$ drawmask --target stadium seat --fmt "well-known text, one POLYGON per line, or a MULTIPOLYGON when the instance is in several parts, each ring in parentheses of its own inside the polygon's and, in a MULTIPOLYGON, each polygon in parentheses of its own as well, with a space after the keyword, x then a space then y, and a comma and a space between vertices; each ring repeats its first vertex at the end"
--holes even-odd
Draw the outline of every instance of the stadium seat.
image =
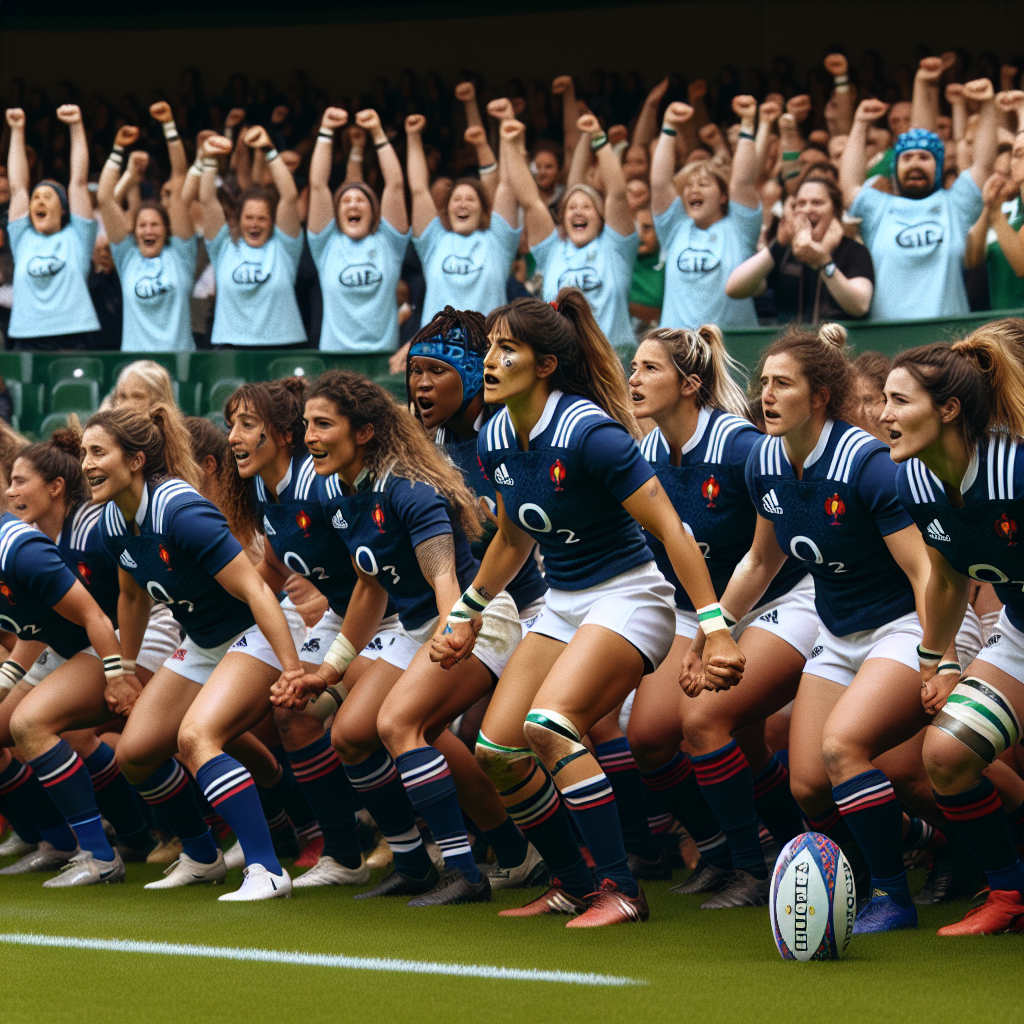
POLYGON ((62 380, 52 386, 50 393, 50 412, 65 412, 89 409, 90 413, 99 407, 99 385, 97 380, 62 380))
POLYGON ((313 377, 323 373, 327 367, 322 359, 314 355, 298 354, 294 356, 288 356, 275 359, 266 366, 266 379, 271 380, 286 376, 313 377))
POLYGON ((102 385, 105 379, 103 360, 95 357, 79 357, 75 356, 46 360, 47 378, 50 385, 55 385, 62 381, 94 381, 102 385))
POLYGON ((208 392, 206 402, 206 408, 207 414, 214 413, 222 414, 224 404, 233 392, 240 386, 246 382, 244 378, 238 377, 220 379, 213 383, 208 392))
POLYGON ((81 410, 70 410, 51 413, 42 420, 36 433, 37 437, 43 440, 48 439, 54 430, 66 426, 68 418, 72 413, 76 413, 83 428, 87 420, 92 414, 92 410, 83 409, 81 410))

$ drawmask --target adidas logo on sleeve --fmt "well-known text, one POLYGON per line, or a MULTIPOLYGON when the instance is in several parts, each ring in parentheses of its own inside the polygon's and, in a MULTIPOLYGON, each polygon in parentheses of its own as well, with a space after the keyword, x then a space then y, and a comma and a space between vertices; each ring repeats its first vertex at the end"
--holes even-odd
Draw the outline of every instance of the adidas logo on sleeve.
POLYGON ((927 527, 927 532, 928 536, 931 540, 945 542, 951 542, 950 536, 946 534, 938 518, 931 520, 927 527))
POLYGON ((770 514, 783 514, 783 510, 778 501, 774 487, 762 497, 762 503, 765 510, 770 514))
POLYGON ((343 529, 347 529, 349 524, 347 522, 344 518, 340 509, 337 510, 332 518, 332 526, 336 529, 342 530, 343 529))
POLYGON ((127 569, 139 568, 137 562, 131 557, 127 550, 123 550, 119 560, 122 566, 123 566, 127 569))
POLYGON ((494 477, 495 484, 509 487, 513 486, 513 479, 504 463, 503 463, 495 470, 494 477))

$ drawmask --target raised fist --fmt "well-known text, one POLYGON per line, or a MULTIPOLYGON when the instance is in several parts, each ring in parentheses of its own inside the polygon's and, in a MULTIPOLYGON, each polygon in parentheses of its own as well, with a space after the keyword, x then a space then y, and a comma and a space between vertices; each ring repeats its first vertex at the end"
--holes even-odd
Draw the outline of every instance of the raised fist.
POLYGON ((8 125, 13 129, 24 128, 26 121, 25 113, 22 108, 8 108, 6 111, 6 120, 8 125))
POLYGON ((617 145, 623 142, 627 142, 629 137, 628 130, 625 125, 618 124, 610 127, 607 132, 609 142, 613 145, 617 145))
POLYGON ((947 66, 942 57, 925 57, 920 62, 916 77, 925 82, 937 84, 947 66))
POLYGON ((554 78, 551 89, 553 95, 561 95, 573 88, 573 80, 571 76, 565 75, 554 78))
POLYGON ((601 128, 600 124, 596 116, 591 113, 586 113, 577 120, 576 127, 581 132, 593 134, 600 132, 601 128))
POLYGON ((951 83, 946 86, 945 93, 945 99, 951 106, 964 101, 964 88, 962 84, 958 83, 951 83))
POLYGON ((406 117, 404 125, 407 134, 417 134, 422 132, 426 126, 426 118, 422 115, 418 114, 414 114, 406 117))
POLYGON ((57 108, 56 114, 59 120, 66 124, 71 125, 82 122, 81 111, 77 104, 64 104, 57 108))
POLYGON ((245 120, 246 112, 244 108, 237 107, 229 110, 225 122, 225 127, 230 128, 238 127, 245 120))
POLYGON ((982 191, 982 195, 983 201, 986 207, 993 207, 998 206, 1001 202, 1003 191, 1006 185, 1006 179, 1002 174, 996 173, 992 173, 985 182, 982 191))
POLYGON ((285 105, 278 105, 273 110, 271 114, 271 123, 276 125, 281 124, 288 118, 290 112, 288 107, 285 105))
POLYGON ((365 109, 357 112, 355 119, 357 126, 366 132, 372 133, 381 128, 380 118, 377 112, 373 109, 365 109))
POLYGON ((173 120, 173 113, 170 104, 164 101, 159 101, 152 104, 149 109, 150 116, 161 123, 165 123, 173 120))
POLYGON ((848 64, 847 59, 844 55, 837 53, 833 53, 826 56, 824 63, 825 69, 834 77, 839 77, 848 73, 848 64))
POLYGON ((500 133, 503 139, 510 142, 515 142, 525 131, 525 125, 517 120, 513 119, 507 119, 502 122, 500 133))
POLYGON ((1024 109, 1024 91, 1018 90, 1002 91, 996 95, 995 100, 996 104, 999 109, 1006 113, 1018 112, 1024 109))
POLYGON ((487 106, 487 111, 490 116, 496 119, 502 120, 514 117, 514 110, 511 101, 506 98, 501 98, 490 101, 487 106))
POLYGON ((348 114, 343 108, 331 106, 325 109, 321 121, 321 126, 325 128, 335 130, 344 126, 348 121, 348 114))
POLYGON ((115 145, 119 145, 125 147, 132 145, 136 142, 139 136, 139 130, 136 126, 125 125, 118 129, 115 138, 115 145))
POLYGON ((808 117, 812 108, 811 98, 807 95, 799 95, 793 97, 787 101, 786 110, 796 118, 797 122, 802 122, 808 117))
POLYGON ((988 101, 994 99, 994 90, 991 81, 985 77, 971 81, 964 85, 964 95, 966 99, 979 103, 988 101))
POLYGON ((668 76, 666 77, 652 88, 647 97, 647 103, 659 104, 663 99, 668 89, 670 81, 668 76))
POLYGON ((203 150, 206 155, 217 157, 230 155, 233 147, 232 141, 223 136, 213 134, 204 140, 203 145, 203 150))
POLYGON ((795 132, 797 124, 795 116, 791 113, 787 113, 780 115, 779 122, 780 131, 784 133, 789 132, 795 132))
POLYGON ((772 99, 768 99, 759 106, 759 114, 761 121, 766 121, 771 124, 778 120, 782 113, 782 106, 776 101, 772 99))
POLYGON ((244 134, 242 138, 243 142, 252 149, 264 149, 271 148, 272 144, 266 129, 261 126, 255 126, 248 129, 244 134))
POLYGON ((474 83, 470 82, 461 82, 455 88, 455 96, 457 100, 464 103, 474 101, 476 96, 474 83))
POLYGON ((701 79, 697 79, 688 86, 688 99, 691 105, 704 98, 707 92, 707 84, 705 80, 701 79))
POLYGON ((865 99, 859 103, 855 116, 855 120, 860 123, 871 124, 886 114, 889 109, 889 104, 877 99, 865 99))
POLYGON ((753 119, 756 115, 758 105, 756 100, 753 96, 747 95, 738 95, 733 98, 732 103, 732 109, 735 114, 742 119, 753 119))
POLYGON ((526 102, 524 98, 520 97, 514 97, 511 102, 514 115, 517 117, 523 114, 526 109, 526 102))
POLYGON ((1013 65, 1005 64, 1000 67, 1000 83, 1002 91, 1012 91, 1017 80, 1019 69, 1013 65))
POLYGON ((683 124, 691 119, 695 113, 693 107, 688 104, 680 102, 673 102, 667 108, 664 119, 669 124, 678 126, 683 124))
POLYGON ((485 129, 480 124, 468 127, 463 135, 466 142, 475 147, 481 146, 487 143, 487 134, 485 129))
POLYGON ((131 153, 128 158, 127 167, 128 172, 135 178, 143 178, 149 162, 149 155, 144 151, 139 150, 131 153))
POLYGON ((202 157, 204 154, 204 145, 207 140, 215 135, 216 133, 209 129, 204 129, 198 133, 196 140, 196 146, 197 156, 202 157))

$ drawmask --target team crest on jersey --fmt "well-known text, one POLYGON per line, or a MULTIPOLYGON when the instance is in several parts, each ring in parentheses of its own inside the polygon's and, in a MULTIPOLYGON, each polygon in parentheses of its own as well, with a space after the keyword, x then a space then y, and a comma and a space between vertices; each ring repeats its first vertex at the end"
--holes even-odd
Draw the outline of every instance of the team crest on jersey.
POLYGON ((77 571, 82 580, 87 586, 91 586, 92 569, 85 561, 79 561, 77 564, 77 571))
POLYGON ((344 518, 340 509, 337 510, 332 518, 332 526, 336 529, 348 529, 348 523, 344 518))
POLYGON ((123 550, 119 559, 120 563, 127 569, 133 569, 138 568, 138 565, 126 550, 123 550))
POLYGON ((173 571, 173 568, 171 564, 171 558, 170 554, 163 544, 159 544, 158 553, 161 560, 165 565, 169 571, 173 571))
POLYGON ((1017 525, 1015 520, 1010 518, 1008 514, 1004 512, 994 523, 994 528, 997 535, 1002 539, 1006 540, 1009 547, 1014 547, 1018 545, 1015 539, 1014 540, 1017 530, 1017 525))
POLYGON ((555 485, 555 491, 561 491, 564 489, 562 485, 567 475, 566 466, 557 458, 550 468, 549 474, 552 481, 555 485))
POLYGON ((384 513, 379 503, 377 503, 374 508, 371 517, 378 529, 379 533, 383 534, 385 518, 384 513))
POLYGON ((13 593, 5 582, 0 581, 0 594, 12 605, 16 604, 13 597, 13 593))
POLYGON ((702 483, 701 492, 702 496, 706 499, 708 508, 715 508, 715 498, 720 494, 721 488, 719 483, 713 475, 702 483))
POLYGON ((295 515, 295 521, 298 526, 303 532, 304 537, 308 538, 310 536, 309 529, 312 523, 310 516, 302 509, 295 515))
POLYGON ((845 504, 838 494, 834 493, 831 497, 827 498, 824 504, 824 508, 827 515, 831 517, 831 522, 828 524, 837 526, 842 525, 839 520, 841 516, 846 512, 845 504))

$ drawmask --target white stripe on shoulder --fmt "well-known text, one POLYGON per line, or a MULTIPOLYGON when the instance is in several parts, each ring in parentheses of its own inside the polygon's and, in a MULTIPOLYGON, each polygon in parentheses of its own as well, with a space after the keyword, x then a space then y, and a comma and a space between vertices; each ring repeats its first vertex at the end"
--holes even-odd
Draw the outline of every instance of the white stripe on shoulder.
POLYGON ((485 425, 485 442, 487 451, 494 451, 511 447, 510 440, 512 432, 508 411, 505 407, 485 425))
POLYGON ((303 501, 309 498, 316 475, 312 456, 307 456, 302 462, 298 470, 297 479, 295 486, 295 498, 303 501))
POLYGON ((97 526, 103 513, 103 506, 84 504, 78 509, 73 517, 71 526, 70 547, 82 551, 87 545, 89 536, 93 528, 97 526))
POLYGON ((988 436, 987 447, 987 479, 989 500, 1012 500, 1015 496, 1014 474, 1016 467, 1017 450, 1020 443, 1003 431, 991 431, 988 436))
POLYGON ((112 536, 122 536, 126 534, 126 523, 122 514, 116 504, 112 501, 108 501, 103 508, 103 521, 108 533, 112 536))
POLYGON ((746 420, 732 414, 724 414, 716 419, 709 436, 705 452, 704 461, 708 463, 721 463, 726 442, 735 431, 750 423, 746 420))
POLYGON ((262 477, 257 474, 255 478, 255 488, 257 500, 263 503, 267 503, 267 492, 265 483, 262 478, 262 477))
POLYGON ((559 418, 551 442, 551 447, 568 447, 576 427, 581 420, 592 417, 610 419, 607 413, 594 403, 586 399, 582 399, 569 405, 559 418))
POLYGON ((7 560, 12 548, 19 539, 31 534, 35 534, 39 532, 34 526, 21 522, 11 522, 0 528, 0 569, 7 571, 7 560))
POLYGON ((781 475, 782 453, 782 441, 781 437, 766 436, 761 442, 759 453, 760 469, 762 475, 781 475))
POLYGON ((154 532, 160 534, 164 533, 164 523, 169 504, 176 498, 187 495, 202 498, 198 492, 183 480, 171 478, 161 482, 154 490, 152 497, 152 517, 151 521, 154 532))
POLYGON ((853 462, 856 455, 864 446, 871 443, 874 439, 871 435, 859 428, 851 426, 841 438, 836 446, 826 478, 841 482, 848 483, 850 478, 853 462))
POLYGON ((656 428, 647 435, 640 441, 641 453, 652 464, 671 451, 660 428, 656 428))
POLYGON ((340 487, 338 478, 336 474, 333 474, 326 479, 325 489, 328 499, 337 499, 340 495, 340 487))

